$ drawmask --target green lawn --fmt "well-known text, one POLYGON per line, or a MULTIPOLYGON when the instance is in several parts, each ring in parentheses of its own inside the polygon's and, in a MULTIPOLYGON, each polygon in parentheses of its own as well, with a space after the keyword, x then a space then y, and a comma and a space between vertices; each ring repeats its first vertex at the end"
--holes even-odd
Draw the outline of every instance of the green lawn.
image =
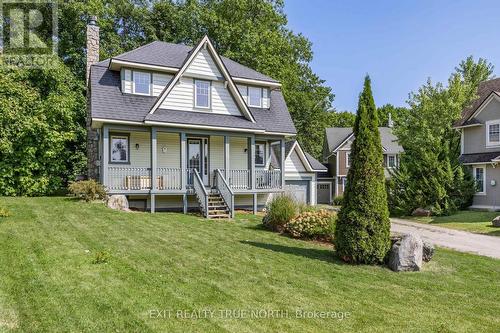
POLYGON ((461 211, 455 214, 449 216, 431 217, 408 217, 407 219, 417 222, 436 225, 448 228, 496 236, 500 236, 500 228, 493 227, 491 222, 495 217, 500 215, 500 212, 476 211, 461 211))
POLYGON ((332 249, 324 245, 290 239, 261 229, 258 218, 250 215, 238 215, 236 221, 205 220, 195 216, 161 213, 154 214, 114 212, 99 204, 87 204, 64 198, 0 198, 0 206, 6 206, 13 216, 0 219, 0 332, 12 329, 25 332, 221 332, 332 332, 336 331, 371 332, 402 331, 429 332, 498 332, 500 307, 500 261, 473 255, 438 249, 434 259, 419 273, 395 273, 383 267, 345 265, 335 258, 332 249), (221 316, 219 310, 248 310, 255 317, 259 309, 282 311, 273 313, 282 318, 254 318, 241 312, 242 319, 221 316), (311 311, 348 312, 348 319, 316 318, 295 318, 295 310, 311 311), (215 310, 212 317, 200 319, 176 318, 176 310, 215 310), (92 264, 96 251, 109 251, 110 258, 107 264, 92 264))

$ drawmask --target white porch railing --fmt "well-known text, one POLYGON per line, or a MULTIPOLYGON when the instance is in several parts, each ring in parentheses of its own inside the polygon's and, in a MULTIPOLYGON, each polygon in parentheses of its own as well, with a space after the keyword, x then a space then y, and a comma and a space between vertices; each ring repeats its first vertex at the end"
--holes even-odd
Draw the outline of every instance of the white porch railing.
POLYGON ((151 169, 144 167, 116 167, 108 167, 108 178, 105 184, 109 190, 146 190, 151 188, 151 169))
POLYGON ((256 180, 255 185, 257 189, 278 189, 282 187, 281 172, 280 170, 255 170, 255 174, 256 180))
POLYGON ((227 170, 227 179, 230 187, 233 189, 241 190, 250 188, 250 170, 247 170, 243 169, 241 170, 227 170))
POLYGON ((157 168, 157 190, 182 190, 182 168, 157 168))

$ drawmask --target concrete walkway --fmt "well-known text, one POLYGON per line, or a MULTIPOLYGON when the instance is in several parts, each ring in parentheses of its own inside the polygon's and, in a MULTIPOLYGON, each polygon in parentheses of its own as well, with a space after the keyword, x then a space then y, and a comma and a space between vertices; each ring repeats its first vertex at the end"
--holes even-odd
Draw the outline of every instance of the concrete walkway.
POLYGON ((500 259, 500 237, 476 234, 468 232, 456 230, 425 224, 395 218, 391 218, 391 231, 405 233, 413 232, 419 234, 422 239, 437 246, 449 248, 462 252, 467 252, 500 259))

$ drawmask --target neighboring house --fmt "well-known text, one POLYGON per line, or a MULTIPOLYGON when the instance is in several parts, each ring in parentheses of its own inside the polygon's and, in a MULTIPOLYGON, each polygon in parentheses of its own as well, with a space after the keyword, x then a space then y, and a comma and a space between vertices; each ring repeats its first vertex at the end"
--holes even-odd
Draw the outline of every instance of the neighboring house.
POLYGON ((280 82, 219 55, 207 36, 193 47, 156 41, 98 63, 99 30, 94 18, 87 27, 88 65, 88 128, 89 176, 101 180, 109 194, 123 194, 128 197, 130 205, 148 210, 177 210, 200 209, 206 217, 226 217, 233 214, 235 207, 258 209, 263 207, 273 193, 281 193, 307 184, 306 195, 296 194, 313 205, 316 201, 313 187, 317 162, 304 153, 297 144, 290 145, 291 155, 286 153, 287 141, 297 134, 282 94, 280 82), (271 167, 272 155, 275 162, 271 167))
POLYGON ((500 181, 500 78, 482 82, 478 89, 478 99, 475 100, 470 107, 465 109, 462 113, 462 118, 454 124, 456 129, 460 130, 461 134, 461 151, 460 162, 470 167, 477 186, 477 192, 474 197, 472 208, 479 208, 496 210, 500 208, 500 190, 498 182, 500 181))
MULTIPOLYGON (((332 203, 332 197, 343 195, 347 180, 348 171, 351 164, 351 145, 354 140, 354 134, 352 128, 344 128, 337 127, 326 129, 325 138, 323 149, 323 160, 328 169, 328 172, 318 174, 317 195, 317 203, 332 203)), ((397 137, 393 134, 391 127, 379 127, 383 151, 384 169, 386 177, 390 176, 390 169, 398 167, 400 159, 400 155, 404 150, 398 143, 397 137)))

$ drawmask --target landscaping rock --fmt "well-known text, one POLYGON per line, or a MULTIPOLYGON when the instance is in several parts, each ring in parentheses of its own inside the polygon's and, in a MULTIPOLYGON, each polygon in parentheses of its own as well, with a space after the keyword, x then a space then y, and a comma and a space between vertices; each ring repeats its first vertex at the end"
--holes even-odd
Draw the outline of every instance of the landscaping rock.
POLYGON ((128 211, 130 211, 128 201, 125 195, 112 195, 108 197, 107 205, 108 207, 115 210, 128 211))
POLYGON ((429 262, 432 258, 434 254, 435 250, 435 248, 433 244, 426 242, 424 242, 423 245, 423 249, 422 260, 425 262, 429 262))
POLYGON ((495 227, 500 227, 500 216, 498 216, 494 218, 492 222, 492 225, 495 227))
POLYGON ((390 251, 388 265, 393 271, 418 271, 421 269, 422 265, 423 243, 420 237, 416 234, 404 234, 401 239, 393 244, 390 251))
POLYGON ((412 216, 428 217, 431 216, 431 211, 426 209, 421 208, 417 208, 412 212, 412 216))

